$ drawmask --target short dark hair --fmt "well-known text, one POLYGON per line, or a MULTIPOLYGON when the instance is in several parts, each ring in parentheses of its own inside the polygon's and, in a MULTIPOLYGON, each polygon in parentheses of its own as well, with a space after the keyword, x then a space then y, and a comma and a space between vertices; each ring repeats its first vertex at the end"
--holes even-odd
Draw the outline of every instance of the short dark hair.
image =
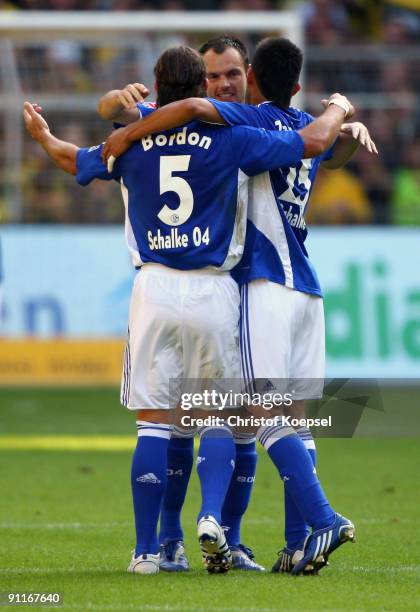
POLYGON ((204 62, 199 53, 190 47, 182 46, 176 46, 168 49, 162 53, 157 62, 154 69, 157 85, 157 106, 163 106, 171 102, 191 97, 203 97, 206 92, 205 86, 206 70, 204 62))
POLYGON ((199 48, 199 52, 202 56, 210 50, 213 50, 217 54, 222 54, 226 49, 231 48, 235 49, 241 56, 246 70, 248 69, 249 61, 247 49, 243 42, 237 38, 226 34, 210 39, 199 48))
POLYGON ((301 50, 289 40, 281 37, 271 37, 262 40, 257 46, 252 63, 252 67, 255 75, 256 81, 261 92, 266 99, 270 100, 284 108, 289 107, 294 87, 298 83, 303 61, 303 55, 301 50))

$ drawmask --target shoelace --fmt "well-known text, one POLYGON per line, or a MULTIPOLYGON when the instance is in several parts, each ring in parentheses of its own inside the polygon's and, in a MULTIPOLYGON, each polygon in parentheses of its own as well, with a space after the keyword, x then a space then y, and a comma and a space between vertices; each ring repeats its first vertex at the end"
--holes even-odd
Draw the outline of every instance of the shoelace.
POLYGON ((179 541, 170 541, 165 544, 162 545, 165 551, 166 556, 168 557, 170 561, 173 561, 174 559, 177 546, 179 543, 179 541))
POLYGON ((239 544, 238 547, 241 550, 252 560, 256 559, 255 558, 255 556, 252 550, 246 546, 242 544, 239 544))

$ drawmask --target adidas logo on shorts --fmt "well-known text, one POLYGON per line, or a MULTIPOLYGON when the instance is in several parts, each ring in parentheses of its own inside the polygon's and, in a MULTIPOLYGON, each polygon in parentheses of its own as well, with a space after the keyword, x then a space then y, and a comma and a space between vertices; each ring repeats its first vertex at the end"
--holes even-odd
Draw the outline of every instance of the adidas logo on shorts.
POLYGON ((162 482, 152 473, 148 473, 140 476, 136 479, 137 482, 155 484, 159 484, 162 482))

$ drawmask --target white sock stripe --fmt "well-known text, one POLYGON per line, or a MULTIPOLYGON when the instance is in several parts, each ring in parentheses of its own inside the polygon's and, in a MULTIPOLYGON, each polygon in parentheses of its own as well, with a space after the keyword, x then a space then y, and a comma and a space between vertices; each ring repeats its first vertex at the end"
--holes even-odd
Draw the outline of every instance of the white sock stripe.
POLYGON ((171 436, 173 425, 169 424, 159 423, 154 423, 140 420, 136 422, 138 433, 138 437, 145 437, 145 436, 161 438, 169 440, 171 436))
POLYGON ((173 425, 172 424, 160 423, 152 422, 141 420, 137 420, 136 423, 137 428, 145 427, 152 428, 156 428, 165 430, 169 430, 168 431, 173 429, 173 425))
POLYGON ((316 448, 314 440, 304 440, 303 443, 306 449, 311 450, 316 450, 316 448))
POLYGON ((139 431, 146 429, 150 429, 154 430, 167 432, 171 432, 171 430, 166 428, 150 426, 148 425, 138 425, 137 428, 138 432, 139 431))
POLYGON ((167 432, 162 430, 150 429, 142 429, 138 431, 138 438, 143 437, 153 437, 158 438, 167 439, 169 440, 171 436, 171 432, 167 432))
POLYGON ((257 434, 256 435, 258 440, 264 445, 264 440, 269 437, 272 432, 274 433, 276 429, 278 426, 276 425, 272 425, 274 426, 262 426, 257 430, 257 434))
POLYGON ((271 445, 278 440, 291 435, 296 435, 295 430, 291 427, 287 426, 276 425, 272 426, 261 426, 257 432, 257 438, 264 447, 268 449, 267 444, 271 445))

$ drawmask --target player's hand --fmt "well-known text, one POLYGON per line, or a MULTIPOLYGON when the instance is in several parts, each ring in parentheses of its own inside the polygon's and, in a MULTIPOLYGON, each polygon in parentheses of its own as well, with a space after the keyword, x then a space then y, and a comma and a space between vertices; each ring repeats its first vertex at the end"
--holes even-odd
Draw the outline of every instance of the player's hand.
POLYGON ((351 123, 344 123, 341 127, 341 132, 349 134, 362 145, 371 153, 379 154, 377 148, 374 142, 371 137, 367 127, 363 123, 359 122, 355 122, 351 123))
POLYGON ((337 101, 342 103, 344 107, 348 109, 345 116, 345 120, 351 118, 356 112, 354 107, 347 97, 337 93, 331 95, 328 99, 321 100, 322 105, 326 108, 334 101, 337 101))
POLYGON ((111 172, 116 158, 120 156, 130 147, 131 143, 128 138, 126 128, 119 128, 121 129, 114 130, 107 139, 102 150, 102 160, 106 166, 107 164, 108 172, 111 172))
POLYGON ((146 86, 140 83, 133 83, 125 86, 125 88, 119 91, 118 100, 125 109, 130 109, 135 107, 137 103, 142 103, 147 96, 148 96, 150 92, 146 86))
POLYGON ((23 112, 23 116, 26 129, 30 134, 34 140, 39 141, 45 133, 50 131, 47 123, 40 113, 41 107, 35 104, 31 104, 30 102, 26 101, 24 104, 23 112))

